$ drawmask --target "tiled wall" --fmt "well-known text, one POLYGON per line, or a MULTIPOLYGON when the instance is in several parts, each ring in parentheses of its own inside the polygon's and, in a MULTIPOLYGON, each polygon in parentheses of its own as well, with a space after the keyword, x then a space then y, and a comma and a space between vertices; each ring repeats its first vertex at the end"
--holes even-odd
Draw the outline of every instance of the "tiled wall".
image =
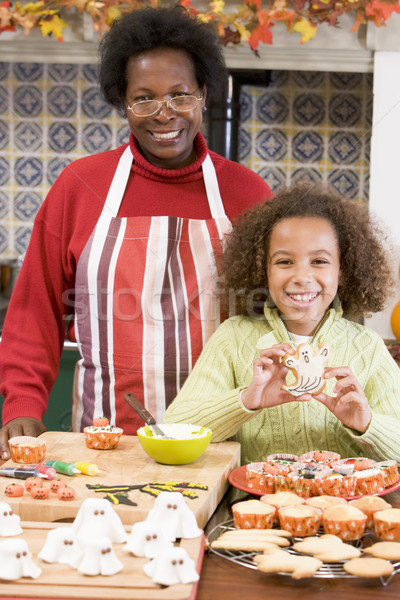
MULTIPOLYGON (((102 100, 97 88, 96 67, 92 65, 66 65, 26 63, 0 63, 0 257, 13 257, 23 253, 28 244, 34 217, 49 188, 64 166, 78 157, 112 148, 126 141, 128 130, 126 122, 102 100)), ((241 94, 242 116, 240 135, 240 161, 262 175, 274 190, 304 178, 325 182, 341 194, 361 202, 368 202, 369 143, 372 109, 372 75, 337 73, 272 71, 269 85, 263 88, 244 86, 241 94)))

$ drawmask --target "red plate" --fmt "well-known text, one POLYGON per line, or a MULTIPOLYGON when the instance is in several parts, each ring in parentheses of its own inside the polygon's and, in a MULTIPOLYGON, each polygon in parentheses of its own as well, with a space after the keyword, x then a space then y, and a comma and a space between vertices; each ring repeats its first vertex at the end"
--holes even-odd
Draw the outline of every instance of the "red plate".
MULTIPOLYGON (((261 496, 265 495, 265 492, 261 492, 248 487, 246 479, 246 468, 247 464, 237 468, 230 473, 228 478, 231 485, 252 495, 261 496)), ((382 496, 393 492, 400 488, 400 479, 394 484, 386 488, 383 491, 372 494, 372 495, 377 496, 382 496)), ((351 497, 343 497, 344 499, 349 500, 353 500, 363 497, 361 496, 353 496, 351 497)))

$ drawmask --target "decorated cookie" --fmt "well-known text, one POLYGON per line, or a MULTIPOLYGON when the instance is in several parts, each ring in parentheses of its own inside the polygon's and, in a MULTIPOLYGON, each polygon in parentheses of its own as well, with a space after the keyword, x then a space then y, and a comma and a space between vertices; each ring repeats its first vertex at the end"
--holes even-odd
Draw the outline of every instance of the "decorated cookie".
POLYGON ((315 353, 310 345, 306 343, 302 343, 297 346, 295 354, 286 353, 282 358, 282 363, 289 368, 289 370, 295 377, 295 382, 281 387, 296 397, 305 394, 317 395, 322 392, 325 386, 326 382, 323 376, 325 364, 327 362, 330 352, 330 346, 324 343, 318 344, 318 351, 315 353))

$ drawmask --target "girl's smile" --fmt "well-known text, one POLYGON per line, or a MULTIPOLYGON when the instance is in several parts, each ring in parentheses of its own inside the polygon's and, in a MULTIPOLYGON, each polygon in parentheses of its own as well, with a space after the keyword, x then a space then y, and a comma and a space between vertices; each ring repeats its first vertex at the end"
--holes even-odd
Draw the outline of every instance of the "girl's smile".
POLYGON ((336 233, 329 221, 318 217, 293 217, 279 221, 275 226, 271 233, 267 255, 267 273, 269 292, 279 311, 288 331, 300 335, 310 336, 314 333, 329 307, 335 296, 339 285, 340 269, 339 249, 336 233))

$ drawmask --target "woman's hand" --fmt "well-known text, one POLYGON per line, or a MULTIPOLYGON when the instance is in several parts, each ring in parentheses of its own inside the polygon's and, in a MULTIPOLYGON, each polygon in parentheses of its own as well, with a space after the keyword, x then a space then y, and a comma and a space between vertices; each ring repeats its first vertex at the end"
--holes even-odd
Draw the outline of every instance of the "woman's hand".
MULTIPOLYGON (((245 407, 251 410, 276 406, 284 403, 296 401, 303 401, 303 397, 297 398, 281 388, 284 385, 288 368, 279 361, 287 352, 294 354, 294 349, 287 343, 285 344, 278 344, 260 352, 260 358, 255 359, 253 363, 253 377, 252 381, 246 389, 242 392, 241 399, 245 407)), ((310 400, 308 396, 305 400, 310 400)))
POLYGON ((0 456, 1 460, 8 460, 10 456, 8 441, 10 438, 23 435, 36 437, 47 430, 46 428, 40 420, 32 417, 18 417, 8 422, 0 431, 0 456))
POLYGON ((329 379, 335 377, 337 382, 333 390, 336 396, 332 397, 322 393, 314 398, 326 406, 344 425, 363 434, 368 428, 372 416, 368 401, 360 384, 350 368, 348 367, 337 367, 335 368, 326 368, 324 372, 324 378, 329 379))

